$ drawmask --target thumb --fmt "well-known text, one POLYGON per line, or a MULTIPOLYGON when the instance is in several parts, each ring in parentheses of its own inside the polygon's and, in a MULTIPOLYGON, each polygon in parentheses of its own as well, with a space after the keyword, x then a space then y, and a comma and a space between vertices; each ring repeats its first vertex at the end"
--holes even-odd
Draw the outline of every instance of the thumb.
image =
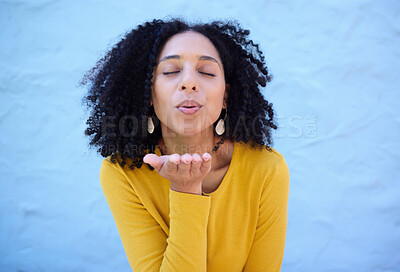
POLYGON ((143 161, 148 164, 149 164, 159 172, 164 162, 164 160, 160 157, 155 154, 148 154, 144 156, 143 161))

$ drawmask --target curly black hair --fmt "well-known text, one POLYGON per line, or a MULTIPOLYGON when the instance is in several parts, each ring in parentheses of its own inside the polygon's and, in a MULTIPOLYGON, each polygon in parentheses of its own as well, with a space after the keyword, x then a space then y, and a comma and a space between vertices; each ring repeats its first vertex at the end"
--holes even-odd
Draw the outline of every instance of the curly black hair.
MULTIPOLYGON (((173 18, 167 21, 155 20, 140 25, 126 34, 104 57, 100 59, 92 69, 85 74, 80 84, 88 86, 88 94, 83 98, 83 102, 90 111, 90 115, 86 122, 88 126, 85 131, 85 135, 91 136, 89 146, 98 147, 97 151, 104 157, 111 156, 111 160, 115 163, 117 155, 122 159, 118 161, 123 168, 126 163, 126 159, 130 158, 132 162, 129 168, 142 167, 144 155, 155 150, 158 141, 162 136, 158 118, 154 118, 154 109, 150 104, 150 98, 152 87, 152 77, 156 64, 158 56, 163 46, 170 37, 176 34, 188 31, 194 31, 204 35, 211 41, 219 53, 224 69, 226 83, 230 85, 227 107, 229 111, 225 120, 226 128, 221 140, 230 140, 240 142, 250 142, 252 147, 261 147, 265 146, 269 151, 272 144, 271 129, 276 129, 272 105, 263 96, 260 90, 260 86, 264 87, 272 78, 267 69, 264 56, 258 45, 248 38, 250 30, 242 29, 238 22, 231 22, 216 21, 205 24, 190 24, 180 19, 173 18), (155 130, 151 135, 147 131, 147 120, 150 115, 155 121, 155 130)), ((222 112, 220 118, 224 116, 222 112)))

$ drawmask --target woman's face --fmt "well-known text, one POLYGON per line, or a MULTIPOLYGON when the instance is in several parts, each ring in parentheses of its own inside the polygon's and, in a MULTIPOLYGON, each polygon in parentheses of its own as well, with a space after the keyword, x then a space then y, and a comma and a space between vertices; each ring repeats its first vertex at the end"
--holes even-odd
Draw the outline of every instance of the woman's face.
POLYGON ((212 125, 220 115, 222 108, 225 108, 224 99, 227 99, 226 87, 223 67, 217 50, 208 38, 203 35, 193 31, 189 31, 172 36, 166 43, 160 53, 155 71, 151 101, 154 106, 155 112, 160 121, 164 138, 168 132, 172 137, 176 134, 187 136, 193 136, 207 130, 212 133, 212 125))

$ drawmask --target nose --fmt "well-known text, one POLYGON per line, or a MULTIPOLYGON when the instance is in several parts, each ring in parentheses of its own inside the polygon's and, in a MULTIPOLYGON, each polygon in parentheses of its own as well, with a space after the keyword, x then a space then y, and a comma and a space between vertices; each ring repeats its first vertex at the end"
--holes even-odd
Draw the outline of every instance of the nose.
POLYGON ((187 73, 182 80, 182 81, 179 86, 179 90, 182 91, 189 92, 198 91, 199 88, 193 76, 189 73, 187 73))
POLYGON ((192 91, 196 91, 197 89, 197 87, 193 84, 189 84, 181 83, 179 89, 181 91, 187 91, 191 89, 192 91))

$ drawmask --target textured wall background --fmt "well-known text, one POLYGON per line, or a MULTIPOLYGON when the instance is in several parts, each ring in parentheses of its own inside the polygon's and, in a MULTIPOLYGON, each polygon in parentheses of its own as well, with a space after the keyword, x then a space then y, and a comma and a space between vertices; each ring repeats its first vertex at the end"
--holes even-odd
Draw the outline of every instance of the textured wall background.
POLYGON ((86 90, 75 87, 80 78, 110 46, 132 27, 154 17, 164 18, 168 15, 180 15, 189 20, 228 18, 238 19, 265 52, 274 79, 264 93, 273 102, 280 121, 280 128, 276 135, 275 148, 285 156, 291 172, 291 184, 287 244, 282 271, 302 272, 365 271, 400 271, 400 119, 399 115, 400 83, 400 2, 396 0, 369 1, 365 0, 343 1, 233 1, 132 1, 0 0, 0 271, 130 271, 114 222, 101 190, 98 175, 102 158, 87 148, 88 139, 83 136, 85 116, 80 100, 86 90))

